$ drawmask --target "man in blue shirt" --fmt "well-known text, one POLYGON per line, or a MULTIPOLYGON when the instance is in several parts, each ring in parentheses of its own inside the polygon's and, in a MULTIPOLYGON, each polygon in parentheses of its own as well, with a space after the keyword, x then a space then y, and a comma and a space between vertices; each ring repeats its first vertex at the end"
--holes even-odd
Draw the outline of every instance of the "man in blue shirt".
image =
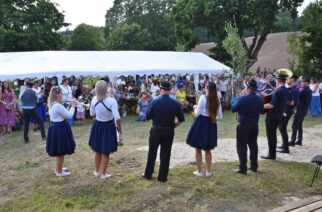
POLYGON ((281 74, 276 77, 278 83, 278 87, 272 95, 272 99, 271 99, 270 103, 268 103, 264 104, 264 109, 268 109, 269 111, 267 112, 265 121, 266 127, 266 134, 268 141, 269 150, 269 154, 266 156, 261 156, 261 158, 265 159, 276 160, 276 156, 277 134, 276 136, 278 126, 279 126, 282 119, 282 116, 286 109, 288 96, 288 90, 285 86, 286 80, 287 80, 287 76, 281 74))
POLYGON ((29 143, 29 135, 28 137, 29 131, 29 126, 30 118, 32 118, 36 121, 40 128, 41 134, 43 140, 46 140, 46 134, 44 128, 44 124, 42 120, 36 110, 37 103, 39 102, 39 96, 37 96, 36 92, 32 89, 32 85, 33 85, 30 81, 26 81, 26 85, 27 87, 26 91, 23 92, 20 98, 21 100, 23 113, 24 129, 24 141, 25 143, 29 143))
POLYGON ((180 125, 181 123, 185 121, 182 109, 180 103, 177 102, 169 97, 170 92, 171 88, 170 82, 164 81, 161 86, 161 96, 157 99, 152 102, 147 112, 147 120, 152 120, 152 127, 150 131, 149 148, 147 162, 145 172, 141 175, 145 178, 151 180, 154 169, 155 162, 159 145, 161 146, 160 155, 160 166, 159 170, 158 181, 162 182, 166 182, 169 170, 169 166, 171 153, 171 149, 173 141, 174 133, 174 129, 180 125), (177 116, 177 122, 174 121, 177 116))
POLYGON ((258 147, 257 143, 258 131, 258 124, 260 112, 263 110, 263 102, 262 98, 257 95, 256 96, 257 84, 253 78, 250 82, 246 82, 246 86, 245 91, 247 95, 239 98, 235 104, 231 108, 232 112, 238 112, 238 123, 236 136, 237 142, 237 151, 239 158, 240 165, 236 172, 242 174, 247 174, 247 144, 250 151, 250 157, 251 165, 250 170, 256 173, 258 166, 258 147))
POLYGON ((291 118, 294 112, 294 109, 297 105, 299 101, 299 92, 296 86, 296 82, 298 78, 296 75, 294 75, 288 79, 289 91, 288 99, 287 103, 287 107, 285 112, 282 117, 281 124, 280 122, 279 128, 282 138, 283 143, 281 147, 280 147, 282 150, 278 152, 283 153, 289 153, 289 144, 288 146, 289 139, 288 141, 287 127, 289 119, 291 118))
POLYGON ((292 133, 291 140, 289 144, 291 146, 298 145, 302 145, 303 131, 302 124, 306 115, 307 115, 310 104, 311 103, 312 93, 311 89, 309 87, 310 78, 306 77, 304 77, 301 82, 302 88, 303 88, 299 93, 299 102, 297 106, 297 110, 295 115, 294 118, 292 126, 292 133), (296 140, 297 137, 297 142, 296 140))

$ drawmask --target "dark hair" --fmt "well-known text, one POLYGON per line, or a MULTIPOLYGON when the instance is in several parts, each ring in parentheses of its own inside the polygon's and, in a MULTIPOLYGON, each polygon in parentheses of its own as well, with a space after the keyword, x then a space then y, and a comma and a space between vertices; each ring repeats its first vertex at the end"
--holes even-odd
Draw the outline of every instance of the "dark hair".
POLYGON ((208 90, 207 103, 207 107, 206 105, 210 118, 211 122, 214 123, 216 122, 216 119, 219 106, 220 103, 218 99, 217 92, 217 88, 215 83, 211 82, 209 82, 206 86, 208 90))
POLYGON ((10 85, 7 81, 3 81, 1 87, 2 88, 1 91, 4 92, 5 90, 4 83, 6 82, 8 85, 8 91, 11 92, 12 91, 10 87, 10 85))
POLYGON ((311 80, 315 83, 317 83, 317 81, 315 77, 312 77, 311 80))

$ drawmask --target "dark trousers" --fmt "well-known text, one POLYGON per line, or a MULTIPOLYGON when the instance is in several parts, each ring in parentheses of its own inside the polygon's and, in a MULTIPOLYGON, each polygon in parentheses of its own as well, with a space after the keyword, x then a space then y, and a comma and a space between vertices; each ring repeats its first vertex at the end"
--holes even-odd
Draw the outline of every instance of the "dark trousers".
POLYGON ((277 134, 277 129, 281 121, 281 115, 275 114, 267 114, 265 121, 266 125, 266 133, 268 141, 269 151, 269 156, 274 159, 276 158, 276 151, 277 141, 277 137, 276 132, 277 134))
POLYGON ((305 117, 307 113, 307 110, 305 111, 298 110, 295 114, 292 126, 292 131, 291 142, 295 142, 297 137, 297 141, 302 142, 303 134, 303 129, 302 125, 305 117))
POLYGON ((148 156, 147 161, 145 173, 145 177, 150 180, 154 171, 155 162, 159 145, 161 146, 160 155, 160 166, 159 170, 158 181, 162 181, 163 182, 167 181, 167 176, 168 176, 171 151, 173 140, 174 134, 174 130, 173 128, 161 127, 152 127, 150 131, 149 146, 148 156))
POLYGON ((247 172, 247 145, 248 145, 250 152, 251 169, 256 170, 257 170, 258 164, 258 147, 257 143, 258 131, 258 124, 239 124, 236 129, 237 135, 236 134, 237 140, 237 152, 239 157, 240 167, 240 171, 245 172, 247 172))
POLYGON ((46 134, 44 128, 44 124, 41 118, 37 112, 36 109, 23 109, 23 113, 24 129, 24 139, 25 141, 29 141, 29 135, 28 137, 29 131, 29 126, 30 118, 33 118, 36 122, 39 125, 42 138, 46 138, 46 134))
POLYGON ((287 127, 289 121, 293 114, 293 111, 290 111, 286 113, 286 116, 283 115, 281 121, 280 125, 279 126, 279 130, 281 134, 282 138, 283 144, 282 144, 284 152, 285 151, 289 151, 289 146, 288 142, 289 142, 288 138, 287 127))

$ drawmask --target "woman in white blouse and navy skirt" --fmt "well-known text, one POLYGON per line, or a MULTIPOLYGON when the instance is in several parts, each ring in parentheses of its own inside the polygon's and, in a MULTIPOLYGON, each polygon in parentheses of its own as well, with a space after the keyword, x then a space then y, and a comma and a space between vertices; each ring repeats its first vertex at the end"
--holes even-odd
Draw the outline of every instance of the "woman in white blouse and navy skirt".
POLYGON ((95 88, 96 95, 93 99, 91 103, 90 110, 90 115, 95 117, 92 127, 89 140, 89 145, 94 152, 95 150, 95 162, 96 168, 94 172, 94 176, 99 177, 103 180, 113 176, 107 172, 107 168, 109 163, 110 154, 117 151, 117 129, 121 134, 121 121, 116 100, 114 98, 107 96, 107 83, 101 80, 96 83, 95 88), (115 119, 116 120, 117 128, 115 125, 115 119))
POLYGON ((62 93, 61 87, 56 86, 51 89, 48 99, 48 103, 50 120, 50 125, 48 129, 46 148, 48 155, 52 157, 56 157, 56 162, 55 175, 62 177, 70 175, 70 172, 67 172, 65 168, 63 170, 64 156, 68 154, 73 154, 75 149, 75 141, 73 137, 72 131, 70 126, 66 120, 71 119, 75 111, 76 101, 74 100, 70 101, 70 106, 67 110, 61 103, 62 93))
POLYGON ((205 150, 206 169, 206 176, 211 176, 211 163, 212 159, 211 150, 217 146, 217 127, 216 120, 223 118, 218 116, 219 115, 221 116, 219 112, 220 106, 220 101, 217 93, 216 84, 210 81, 206 86, 205 90, 206 94, 201 96, 198 103, 197 107, 195 107, 195 119, 189 131, 187 138, 186 143, 195 148, 196 167, 197 169, 193 174, 196 176, 203 176, 201 171, 202 159, 202 155, 201 150, 205 150))

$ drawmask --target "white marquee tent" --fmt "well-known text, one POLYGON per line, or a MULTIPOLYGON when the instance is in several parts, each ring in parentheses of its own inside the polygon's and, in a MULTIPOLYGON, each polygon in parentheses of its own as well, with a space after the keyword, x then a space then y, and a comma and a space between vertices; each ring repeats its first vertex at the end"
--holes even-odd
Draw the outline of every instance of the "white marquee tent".
POLYGON ((41 51, 37 52, 27 52, 5 53, 0 53, 0 80, 13 80, 15 79, 52 77, 55 76, 60 79, 64 76, 108 76, 111 78, 122 75, 127 76, 127 75, 176 74, 195 74, 196 76, 200 73, 209 74, 217 74, 225 72, 230 72, 231 69, 223 64, 216 61, 207 56, 202 53, 184 52, 171 52, 149 51, 41 51))

